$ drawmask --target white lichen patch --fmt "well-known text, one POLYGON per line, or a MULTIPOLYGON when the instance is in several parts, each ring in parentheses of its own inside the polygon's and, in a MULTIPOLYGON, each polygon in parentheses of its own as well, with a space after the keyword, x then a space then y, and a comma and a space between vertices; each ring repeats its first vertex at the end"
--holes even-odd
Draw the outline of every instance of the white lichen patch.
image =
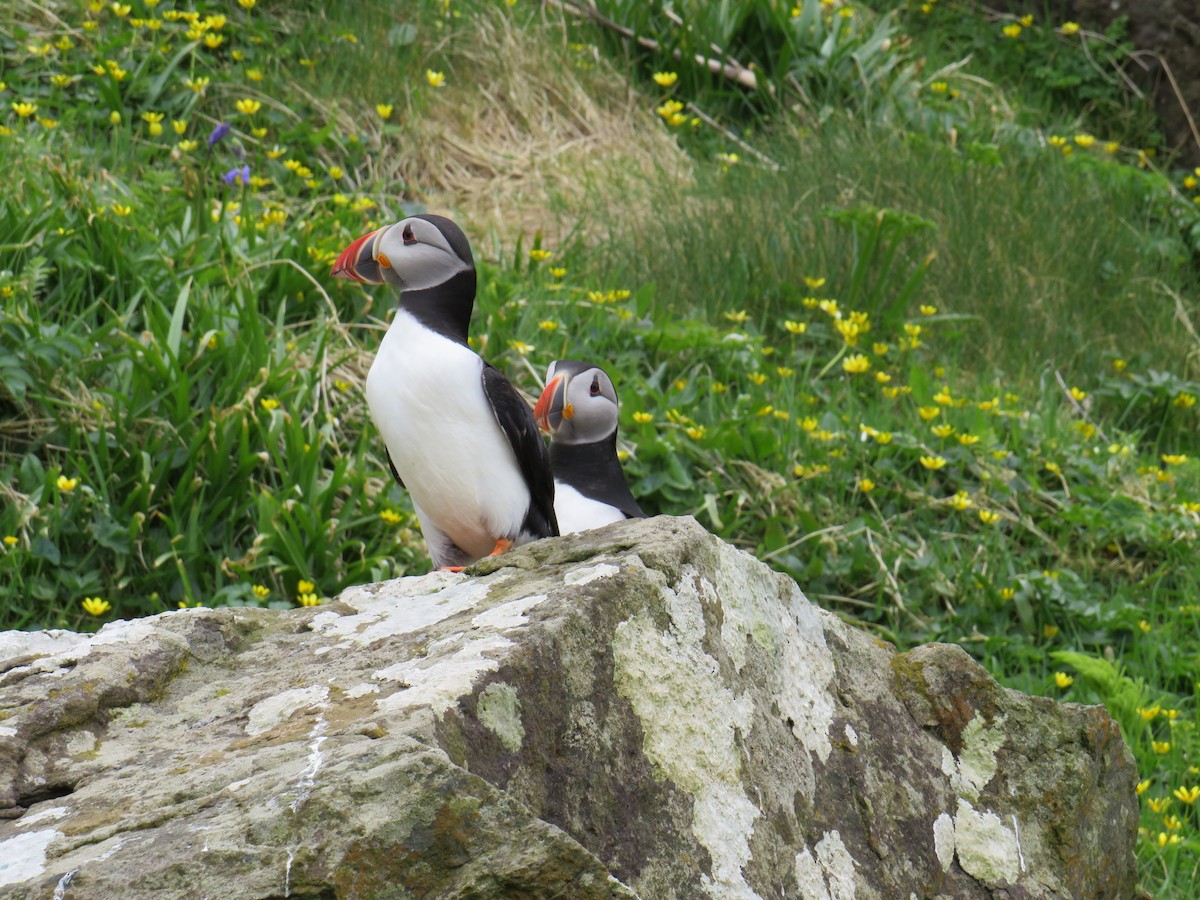
POLYGON ((858 737, 856 732, 850 723, 846 723, 845 726, 844 731, 847 742, 852 748, 857 748, 858 744, 858 737))
POLYGON ((316 685, 311 687, 291 689, 258 702, 251 708, 245 731, 249 735, 257 735, 276 727, 291 718, 297 711, 307 708, 322 708, 328 704, 329 689, 325 686, 316 685))
MULTIPOLYGON (((348 648, 355 644, 366 646, 385 638, 419 632, 457 614, 475 608, 486 599, 492 587, 511 576, 499 574, 496 578, 459 580, 431 593, 409 595, 412 585, 404 584, 411 579, 401 579, 399 584, 386 590, 369 591, 361 587, 348 589, 339 596, 340 600, 360 610, 357 614, 343 616, 333 612, 317 614, 310 624, 311 631, 323 636, 345 639, 337 647, 348 648)), ((449 573, 437 573, 441 584, 449 573)), ((318 653, 334 649, 329 646, 317 649, 318 653)))
POLYGON ((943 812, 936 819, 933 826, 935 853, 943 871, 948 871, 953 862, 955 850, 954 829, 954 821, 950 814, 943 812))
POLYGON ((1025 868, 1016 817, 1010 830, 994 812, 977 810, 974 804, 995 775, 998 767, 998 754, 1006 739, 1003 729, 1005 717, 998 717, 989 727, 978 714, 961 731, 962 747, 957 760, 947 748, 942 747, 942 769, 947 775, 958 798, 953 818, 944 811, 933 823, 934 848, 943 871, 949 868, 956 854, 962 870, 990 887, 1015 883, 1025 868))
POLYGON ((62 832, 52 829, 27 832, 0 842, 0 886, 25 882, 40 875, 46 870, 46 850, 54 840, 63 836, 62 832))
POLYGON ((345 696, 349 699, 354 699, 371 694, 376 694, 380 693, 380 687, 374 684, 364 683, 356 686, 346 691, 345 696))
POLYGON ((856 863, 850 855, 836 829, 825 834, 812 851, 806 848, 796 855, 795 872, 802 900, 855 900, 857 893, 855 870, 856 863))
POLYGON ((753 710, 749 697, 737 695, 722 682, 717 661, 703 650, 704 622, 693 580, 681 579, 680 593, 662 588, 673 621, 670 632, 660 632, 647 614, 620 623, 613 638, 614 676, 618 692, 630 702, 645 734, 643 748, 647 757, 666 777, 696 800, 692 831, 713 859, 713 874, 708 887, 713 897, 754 897, 740 869, 750 858, 749 840, 760 811, 745 795, 740 783, 741 757, 736 734, 748 732, 753 710))
POLYGON ((478 699, 477 710, 478 719, 484 726, 498 737, 504 747, 512 753, 520 750, 525 734, 520 714, 520 701, 515 688, 509 684, 498 682, 490 685, 481 692, 478 699))
POLYGON ((74 757, 88 753, 94 750, 97 745, 97 739, 95 734, 89 730, 80 730, 71 734, 68 738, 66 744, 66 749, 67 755, 74 757))
POLYGON ((779 660, 769 689, 776 695, 781 714, 791 720, 793 734, 807 750, 826 763, 832 750, 830 734, 834 719, 833 684, 835 669, 832 654, 827 645, 820 616, 794 583, 789 584, 790 593, 785 602, 780 602, 780 584, 777 574, 728 544, 719 547, 719 581, 728 586, 722 593, 722 642, 739 671, 746 663, 749 640, 764 649, 766 658, 779 660))
POLYGON ((960 797, 955 817, 954 842, 959 864, 965 872, 989 887, 999 887, 1017 882, 1023 868, 1022 855, 1015 831, 1008 828, 998 816, 991 812, 979 812, 966 800, 960 797))
POLYGON ((64 817, 71 811, 70 807, 64 806, 58 806, 39 811, 39 812, 25 815, 18 819, 15 823, 17 827, 26 828, 36 824, 41 824, 47 822, 56 821, 64 817))
POLYGON ((712 860, 712 876, 702 875, 702 883, 713 897, 754 899, 760 897, 747 885, 741 869, 752 858, 749 842, 757 818, 761 816, 761 812, 744 794, 740 788, 721 783, 705 785, 696 800, 692 830, 697 839, 709 850, 712 860))
POLYGON ((472 624, 477 627, 493 630, 505 630, 525 626, 529 623, 527 612, 547 599, 547 595, 540 594, 507 602, 478 614, 472 620, 472 624))
POLYGON ((469 640, 463 635, 455 635, 429 646, 425 658, 404 661, 375 672, 372 676, 378 680, 402 682, 406 687, 376 702, 378 710, 385 712, 403 710, 426 706, 439 716, 457 704, 458 699, 471 691, 475 682, 482 674, 499 669, 499 661, 486 655, 512 646, 512 641, 500 635, 489 635, 469 640), (450 647, 456 645, 457 649, 450 653, 450 647))
POLYGON ((998 766, 997 755, 1005 740, 1003 728, 1005 717, 1001 716, 990 726, 985 725, 982 717, 977 715, 966 726, 961 733, 962 747, 958 759, 956 793, 973 801, 978 799, 981 792, 995 775, 998 766))
POLYGON ((564 584, 573 586, 584 585, 601 578, 619 574, 620 568, 612 564, 602 563, 597 565, 579 569, 568 573, 563 577, 564 584))
POLYGON ((90 635, 60 630, 47 630, 30 632, 18 631, 0 632, 0 661, 13 659, 23 656, 53 656, 64 653, 88 642, 90 635))

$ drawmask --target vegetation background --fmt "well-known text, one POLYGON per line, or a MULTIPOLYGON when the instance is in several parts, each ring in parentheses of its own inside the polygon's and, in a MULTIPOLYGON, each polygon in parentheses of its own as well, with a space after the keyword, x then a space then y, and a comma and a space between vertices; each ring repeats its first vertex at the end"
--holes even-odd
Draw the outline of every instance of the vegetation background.
POLYGON ((1200 465, 1197 445, 1200 177, 1160 156, 1155 118, 1126 75, 1130 51, 1119 21, 1102 35, 1065 21, 994 13, 972 2, 699 2, 530 0, 42 2, 15 0, 0 15, 0 156, 6 168, 0 223, 0 628, 83 628, 187 605, 316 605, 348 585, 428 568, 407 496, 390 481, 360 390, 392 298, 329 279, 330 262, 352 238, 416 210, 450 212, 472 235, 482 274, 472 342, 532 395, 548 362, 565 355, 603 363, 622 392, 622 455, 635 492, 650 513, 688 514, 796 578, 813 600, 904 648, 933 639, 959 642, 1009 686, 1107 708, 1122 725, 1141 772, 1143 885, 1156 897, 1194 897, 1200 885, 1200 758, 1196 672, 1200 657, 1200 465))

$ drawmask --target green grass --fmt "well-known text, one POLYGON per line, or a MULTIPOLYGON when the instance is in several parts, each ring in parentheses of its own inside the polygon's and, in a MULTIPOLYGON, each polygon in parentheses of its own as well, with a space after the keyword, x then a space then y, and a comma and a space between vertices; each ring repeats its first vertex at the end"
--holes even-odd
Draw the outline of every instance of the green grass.
MULTIPOLYGON (((649 513, 694 514, 715 532, 795 576, 810 598, 903 647, 930 640, 959 641, 1007 685, 1057 698, 1106 704, 1128 737, 1144 780, 1142 880, 1159 897, 1194 895, 1199 834, 1194 805, 1172 793, 1200 782, 1195 666, 1200 656, 1200 475, 1195 204, 1182 175, 1156 175, 1130 149, 1036 140, 1038 107, 968 76, 919 70, 890 19, 829 15, 813 0, 795 22, 764 2, 739 19, 696 19, 705 46, 720 38, 776 88, 752 97, 662 54, 633 50, 592 23, 544 16, 530 4, 231 6, 214 49, 159 11, 61 8, 66 25, 24 4, 0 62, 0 146, 10 163, 0 224, 0 628, 95 628, 104 621, 196 604, 288 606, 330 598, 346 586, 428 567, 406 494, 390 482, 360 389, 390 303, 384 293, 330 281, 328 263, 349 240, 422 204, 459 205, 463 221, 506 221, 507 230, 472 233, 482 273, 472 341, 530 394, 549 361, 566 356, 603 363, 620 390, 626 472, 649 513), (560 149, 567 163, 526 166, 529 140, 560 149), (519 77, 489 82, 499 59, 520 56, 519 77), (669 98, 719 118, 716 128, 689 112, 675 122, 669 98), (221 176, 250 165, 251 185, 226 184, 221 176), (207 135, 222 121, 234 131, 210 148, 207 135), (649 76, 679 68, 677 82, 661 87, 649 76)), ((667 48, 682 40, 668 22, 645 20, 667 48)), ((610 3, 608 15, 637 14, 645 5, 610 3)))

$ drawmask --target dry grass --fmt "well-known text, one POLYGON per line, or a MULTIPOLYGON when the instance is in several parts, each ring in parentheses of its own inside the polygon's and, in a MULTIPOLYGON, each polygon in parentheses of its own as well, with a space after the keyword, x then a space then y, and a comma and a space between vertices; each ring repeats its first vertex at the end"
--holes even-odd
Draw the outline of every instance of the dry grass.
POLYGON ((537 27, 515 25, 510 15, 500 9, 472 18, 472 32, 449 35, 431 54, 447 61, 447 84, 410 118, 415 139, 394 156, 394 172, 385 175, 410 186, 429 207, 453 210, 475 235, 489 234, 504 247, 540 231, 553 244, 582 227, 586 241, 588 218, 617 213, 626 217, 649 205, 647 186, 659 179, 689 179, 689 162, 653 112, 653 100, 630 90, 629 83, 592 49, 570 50, 565 29, 549 13, 537 27))

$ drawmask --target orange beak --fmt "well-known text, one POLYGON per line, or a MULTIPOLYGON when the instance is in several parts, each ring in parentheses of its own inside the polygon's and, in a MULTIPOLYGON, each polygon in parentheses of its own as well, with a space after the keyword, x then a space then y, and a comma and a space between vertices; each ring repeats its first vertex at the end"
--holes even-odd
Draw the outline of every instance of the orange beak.
POLYGON ((569 380, 566 375, 557 375, 547 383, 534 408, 534 418, 542 430, 553 433, 561 426, 563 420, 572 418, 574 411, 571 404, 565 403, 566 389, 569 380))
POLYGON ((387 228, 381 228, 355 240, 339 255, 330 272, 333 277, 353 280, 366 284, 384 284, 381 272, 381 266, 375 255, 375 249, 378 243, 378 238, 387 228))

